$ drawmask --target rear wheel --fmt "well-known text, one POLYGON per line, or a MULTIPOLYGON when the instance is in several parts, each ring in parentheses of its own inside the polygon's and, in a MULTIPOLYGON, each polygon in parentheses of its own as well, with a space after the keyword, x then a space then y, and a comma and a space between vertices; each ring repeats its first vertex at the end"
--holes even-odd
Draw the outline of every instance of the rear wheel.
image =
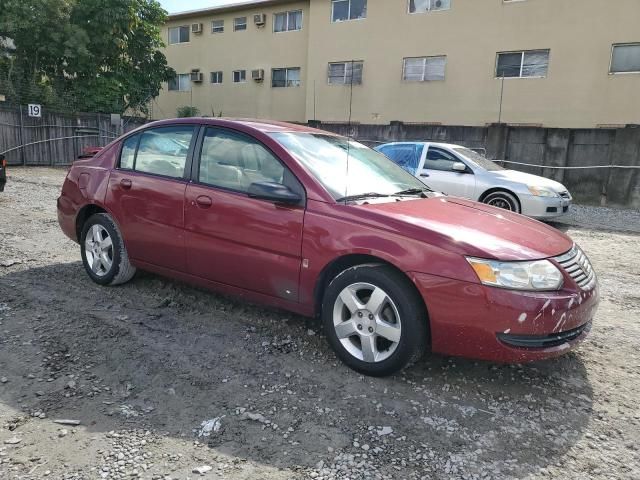
POLYGON ((340 359, 351 368, 366 375, 377 376, 386 376, 398 371, 421 357, 426 347, 428 334, 426 312, 414 288, 404 276, 389 266, 375 264, 352 267, 339 274, 327 287, 324 297, 322 311, 322 318, 326 334, 331 345, 340 359))
POLYGON ((521 213, 520 205, 518 200, 514 195, 509 192, 503 191, 497 191, 489 194, 483 199, 483 203, 499 208, 517 213, 521 213))
POLYGON ((107 213, 99 213, 91 216, 84 224, 81 235, 81 254, 85 269, 93 281, 101 285, 117 285, 127 282, 135 275, 136 269, 131 265, 122 237, 116 224, 107 213))

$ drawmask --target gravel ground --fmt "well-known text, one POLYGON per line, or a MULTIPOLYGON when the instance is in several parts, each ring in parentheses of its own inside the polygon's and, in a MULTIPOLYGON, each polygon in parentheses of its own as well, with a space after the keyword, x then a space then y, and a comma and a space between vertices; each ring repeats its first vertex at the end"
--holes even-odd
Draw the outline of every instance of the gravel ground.
MULTIPOLYGON (((600 276, 602 303, 589 340, 572 353, 555 360, 525 365, 507 366, 432 355, 399 375, 384 379, 366 379, 337 362, 314 320, 252 305, 145 273, 121 288, 100 288, 88 279, 79 260, 79 248, 63 236, 56 222, 55 201, 65 172, 51 169, 13 169, 7 189, 0 199, 0 479, 62 478, 67 479, 130 478, 293 479, 303 478, 378 479, 509 479, 636 479, 640 477, 640 353, 639 236, 627 232, 562 226, 586 250, 600 276)), ((622 212, 620 223, 626 231, 638 212, 622 212)), ((577 209, 571 218, 587 223, 591 209, 577 209)))
POLYGON ((594 229, 613 230, 623 232, 640 233, 640 210, 578 205, 572 205, 568 214, 561 217, 553 223, 560 225, 566 225, 594 229))

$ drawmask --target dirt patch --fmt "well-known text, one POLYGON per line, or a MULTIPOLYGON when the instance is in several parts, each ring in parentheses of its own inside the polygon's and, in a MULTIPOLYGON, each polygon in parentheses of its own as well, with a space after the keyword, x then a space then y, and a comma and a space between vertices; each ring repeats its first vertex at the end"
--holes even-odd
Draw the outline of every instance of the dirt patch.
POLYGON ((573 353, 556 360, 520 366, 506 366, 431 355, 402 374, 384 379, 370 379, 352 372, 335 359, 314 320, 253 305, 144 273, 122 288, 101 288, 91 282, 81 267, 78 246, 64 237, 57 226, 55 203, 65 171, 48 169, 14 169, 5 193, 0 196, 0 478, 171 478, 280 479, 303 478, 566 478, 637 478, 640 471, 640 416, 636 405, 640 399, 639 314, 640 237, 631 234, 565 227, 592 259, 600 279, 603 300, 588 341, 573 353), (56 424, 57 419, 80 420, 80 425, 56 424))

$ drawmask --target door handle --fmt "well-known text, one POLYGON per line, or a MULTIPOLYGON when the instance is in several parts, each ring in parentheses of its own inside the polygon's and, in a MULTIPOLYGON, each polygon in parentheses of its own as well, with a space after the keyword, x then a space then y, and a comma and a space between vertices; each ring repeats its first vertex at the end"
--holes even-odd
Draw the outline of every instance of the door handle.
POLYGON ((211 207, 213 203, 212 199, 210 197, 202 195, 197 197, 195 203, 198 207, 206 209, 211 207))
POLYGON ((427 173, 421 173, 420 176, 423 177, 428 177, 431 176, 427 173))
POLYGON ((121 187, 126 190, 127 190, 131 189, 132 185, 132 181, 128 179, 122 179, 120 182, 121 187))

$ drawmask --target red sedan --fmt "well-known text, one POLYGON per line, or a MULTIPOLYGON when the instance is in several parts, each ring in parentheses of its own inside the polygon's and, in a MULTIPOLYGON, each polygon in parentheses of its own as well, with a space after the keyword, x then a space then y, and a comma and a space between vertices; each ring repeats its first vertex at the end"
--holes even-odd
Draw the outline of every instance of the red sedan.
POLYGON ((439 353, 505 362, 521 362, 549 358, 566 352, 587 336, 598 304, 597 278, 585 254, 569 237, 546 225, 511 212, 437 193, 379 153, 346 138, 297 125, 249 120, 186 119, 155 122, 122 137, 91 158, 74 162, 58 200, 58 219, 65 234, 80 244, 83 263, 90 278, 103 286, 128 282, 139 268, 302 314, 321 317, 329 343, 344 362, 359 372, 379 376, 393 373, 420 357, 426 349, 439 353))

